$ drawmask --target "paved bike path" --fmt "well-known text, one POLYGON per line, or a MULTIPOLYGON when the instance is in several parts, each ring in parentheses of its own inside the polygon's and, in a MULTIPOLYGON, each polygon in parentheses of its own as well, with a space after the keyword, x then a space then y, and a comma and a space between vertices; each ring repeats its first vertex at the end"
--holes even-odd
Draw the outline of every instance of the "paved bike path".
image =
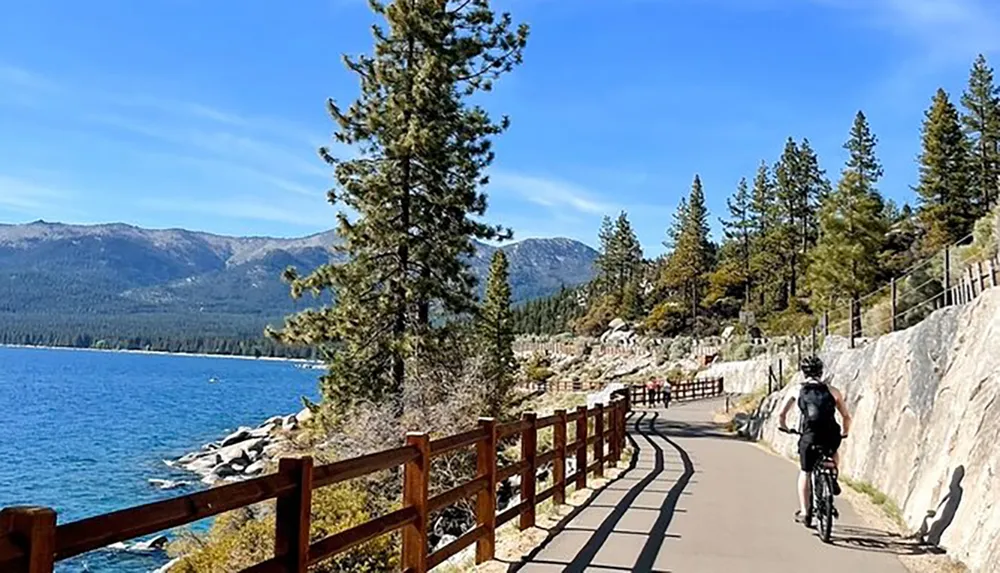
POLYGON ((634 412, 629 422, 630 438, 639 449, 636 466, 601 492, 517 570, 529 573, 540 572, 625 571, 679 573, 749 572, 790 573, 906 573, 895 555, 878 549, 881 532, 864 528, 846 501, 836 503, 841 517, 835 525, 833 545, 824 545, 814 532, 794 522, 796 466, 719 430, 711 420, 719 404, 718 400, 672 406, 669 410, 634 412))

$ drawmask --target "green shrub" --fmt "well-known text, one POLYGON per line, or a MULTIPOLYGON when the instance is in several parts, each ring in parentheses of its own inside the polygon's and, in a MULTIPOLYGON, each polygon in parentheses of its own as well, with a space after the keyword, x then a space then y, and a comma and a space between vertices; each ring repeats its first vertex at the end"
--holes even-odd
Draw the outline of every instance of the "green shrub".
MULTIPOLYGON (((272 502, 256 511, 246 508, 218 516, 206 535, 188 534, 169 546, 170 555, 182 555, 181 560, 171 568, 171 573, 235 573, 272 557, 275 540, 275 524, 272 502), (265 513, 261 517, 254 513, 265 513)), ((345 483, 318 489, 313 492, 311 517, 312 521, 310 540, 314 542, 338 532, 365 522, 375 517, 370 512, 371 498, 364 489, 345 483)), ((396 537, 391 535, 378 538, 320 564, 310 571, 318 573, 352 572, 369 573, 391 570, 397 566, 399 552, 396 537)))
POLYGON ((669 354, 671 360, 677 360, 682 359, 690 355, 693 345, 693 339, 685 336, 679 336, 670 343, 669 354))

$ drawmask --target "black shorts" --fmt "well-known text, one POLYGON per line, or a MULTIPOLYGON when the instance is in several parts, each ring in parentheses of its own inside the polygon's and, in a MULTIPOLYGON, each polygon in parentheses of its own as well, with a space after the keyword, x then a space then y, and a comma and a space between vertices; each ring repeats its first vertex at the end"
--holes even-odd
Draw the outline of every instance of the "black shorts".
POLYGON ((806 472, 812 472, 825 454, 831 456, 839 449, 842 439, 839 426, 834 429, 820 433, 812 432, 805 432, 800 436, 799 443, 800 469, 806 472))

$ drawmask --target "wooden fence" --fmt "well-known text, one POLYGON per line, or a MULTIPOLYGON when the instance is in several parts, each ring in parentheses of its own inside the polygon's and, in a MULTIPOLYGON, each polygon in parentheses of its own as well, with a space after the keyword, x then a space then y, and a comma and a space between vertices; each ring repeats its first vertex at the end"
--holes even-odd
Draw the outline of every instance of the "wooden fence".
MULTIPOLYGON (((721 377, 696 379, 688 382, 672 383, 671 394, 671 401, 685 401, 724 396, 724 379, 721 377)), ((656 405, 662 402, 664 397, 662 391, 648 388, 644 385, 632 385, 630 389, 630 402, 634 405, 656 405)))
POLYGON ((56 562, 116 543, 159 532, 269 500, 276 499, 276 538, 273 558, 246 569, 242 573, 304 573, 310 567, 378 537, 402 530, 402 570, 411 573, 426 572, 475 543, 477 564, 493 559, 497 527, 518 517, 521 531, 534 526, 536 505, 551 498, 555 504, 565 503, 567 484, 574 484, 577 490, 587 488, 588 473, 602 478, 605 464, 619 462, 625 443, 625 421, 630 408, 628 395, 617 395, 609 406, 581 407, 569 414, 564 409, 542 419, 528 412, 521 420, 501 425, 490 419, 481 419, 477 428, 459 434, 433 440, 425 433, 409 433, 404 446, 315 468, 310 457, 281 459, 275 474, 56 526, 56 512, 49 508, 29 507, 6 508, 0 514, 0 570, 4 573, 51 573, 56 562), (403 470, 402 508, 310 544, 310 513, 312 490, 401 466, 403 470), (430 513, 475 497, 476 527, 437 551, 429 552, 428 529, 430 513), (477 471, 474 480, 430 497, 431 459, 474 446, 477 452, 477 471), (521 503, 496 513, 496 492, 499 481, 521 474, 521 503), (521 460, 501 468, 497 467, 497 443, 520 435, 521 460), (538 493, 536 468, 552 462, 553 485, 538 493), (547 452, 537 452, 538 431, 552 426, 554 447, 547 452), (566 456, 575 456, 576 473, 566 475, 566 456), (567 426, 575 424, 575 440, 567 444, 567 426), (594 433, 587 435, 592 422, 594 433))

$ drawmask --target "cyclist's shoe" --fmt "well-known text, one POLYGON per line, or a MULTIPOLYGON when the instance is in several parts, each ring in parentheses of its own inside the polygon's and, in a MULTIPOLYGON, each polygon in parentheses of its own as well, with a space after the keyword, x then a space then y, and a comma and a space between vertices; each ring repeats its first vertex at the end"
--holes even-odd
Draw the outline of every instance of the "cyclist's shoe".
POLYGON ((795 521, 802 524, 808 528, 812 528, 812 516, 808 514, 803 515, 801 511, 796 511, 795 517, 795 521))
POLYGON ((835 506, 831 506, 832 511, 832 515, 834 519, 839 519, 839 513, 836 507, 835 506))
POLYGON ((839 496, 842 492, 841 487, 838 480, 834 479, 830 481, 832 481, 832 487, 834 496, 839 496))

